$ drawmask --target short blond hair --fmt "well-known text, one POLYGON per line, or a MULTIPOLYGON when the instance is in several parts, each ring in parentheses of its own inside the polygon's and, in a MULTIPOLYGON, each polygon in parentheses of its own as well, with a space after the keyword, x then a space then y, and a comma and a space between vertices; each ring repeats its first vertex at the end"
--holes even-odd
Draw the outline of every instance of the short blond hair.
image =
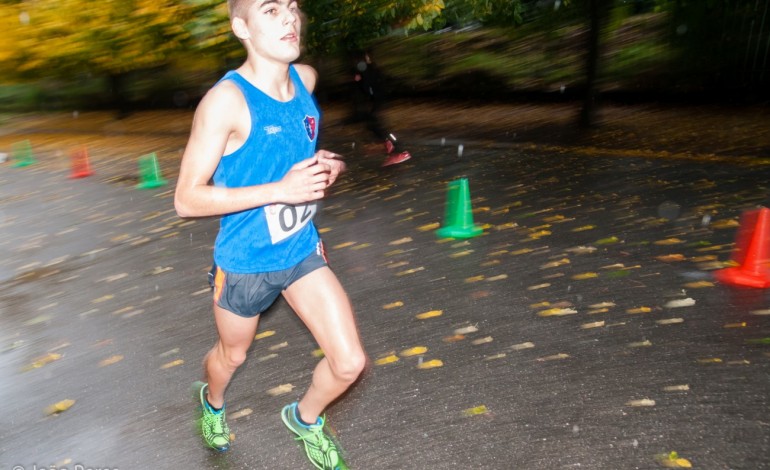
POLYGON ((256 0, 227 0, 228 11, 231 20, 237 17, 244 18, 246 17, 247 12, 250 7, 256 0))

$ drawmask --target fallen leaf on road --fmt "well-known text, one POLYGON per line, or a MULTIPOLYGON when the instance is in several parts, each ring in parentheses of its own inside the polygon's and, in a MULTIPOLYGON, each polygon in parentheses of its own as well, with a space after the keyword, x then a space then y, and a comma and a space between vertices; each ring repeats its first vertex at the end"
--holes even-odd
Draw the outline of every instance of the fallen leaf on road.
POLYGON ((433 359, 433 360, 422 362, 417 365, 418 370, 419 369, 429 369, 441 367, 443 366, 443 362, 442 361, 437 359, 433 359))
POLYGON ((481 415, 489 413, 489 411, 485 405, 481 405, 474 407, 463 410, 463 415, 470 417, 473 416, 481 415))
POLYGON ((103 360, 99 362, 99 367, 102 367, 114 364, 121 361, 124 357, 121 355, 114 355, 110 357, 103 360))
POLYGON ((443 314, 443 310, 434 310, 426 312, 416 315, 417 320, 418 319, 423 320, 440 316, 443 314))
POLYGON ((637 407, 651 407, 656 405, 656 404, 655 400, 645 398, 643 399, 632 400, 626 403, 628 406, 637 407))
POLYGON ((49 406, 45 410, 46 415, 55 415, 68 410, 75 404, 75 400, 70 399, 66 399, 49 406))
POLYGON ((260 333, 256 334, 254 340, 258 340, 272 336, 277 333, 273 330, 267 330, 260 333))
POLYGON ((163 370, 175 367, 184 364, 184 360, 180 359, 178 359, 164 364, 159 368, 163 370))
POLYGON ((417 346, 402 351, 399 356, 405 357, 409 357, 426 353, 429 350, 425 347, 421 346, 417 346))
POLYGON ((283 384, 267 390, 267 393, 272 396, 277 396, 286 394, 291 392, 295 386, 291 384, 283 384))
POLYGON ((392 354, 378 359, 375 362, 376 365, 383 365, 392 363, 400 361, 399 360, 399 359, 396 355, 392 354))

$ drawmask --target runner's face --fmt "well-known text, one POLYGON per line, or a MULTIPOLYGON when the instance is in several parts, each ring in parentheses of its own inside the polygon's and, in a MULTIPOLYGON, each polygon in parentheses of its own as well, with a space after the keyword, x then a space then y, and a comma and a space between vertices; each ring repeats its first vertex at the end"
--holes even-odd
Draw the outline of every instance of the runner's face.
POLYGON ((250 41, 259 55, 272 58, 284 62, 291 62, 297 59, 300 53, 300 37, 301 23, 300 12, 297 2, 293 0, 257 0, 248 11, 246 24, 250 41))

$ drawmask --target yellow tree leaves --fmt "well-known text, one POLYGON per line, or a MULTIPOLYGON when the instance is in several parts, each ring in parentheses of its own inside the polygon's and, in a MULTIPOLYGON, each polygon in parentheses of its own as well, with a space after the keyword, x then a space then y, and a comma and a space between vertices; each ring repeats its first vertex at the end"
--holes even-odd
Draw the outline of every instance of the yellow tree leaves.
POLYGON ((39 0, 35 2, 24 2, 14 5, 0 5, 0 25, 4 26, 4 34, 0 42, 0 63, 13 60, 19 72, 32 71, 47 75, 78 73, 116 74, 153 67, 167 63, 172 55, 185 49, 190 38, 185 26, 193 11, 185 2, 139 0, 129 1, 107 0, 100 2, 91 2, 80 0, 39 0))

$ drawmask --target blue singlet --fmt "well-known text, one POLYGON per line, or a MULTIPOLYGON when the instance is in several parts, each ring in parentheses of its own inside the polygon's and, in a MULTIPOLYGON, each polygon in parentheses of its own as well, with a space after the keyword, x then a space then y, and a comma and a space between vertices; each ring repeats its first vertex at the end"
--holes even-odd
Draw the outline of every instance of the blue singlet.
MULTIPOLYGON (((264 184, 279 181, 295 163, 311 157, 315 153, 320 115, 313 97, 305 87, 294 67, 290 65, 290 76, 294 86, 294 97, 286 102, 277 101, 258 89, 235 71, 228 72, 220 81, 231 80, 240 88, 250 111, 251 121, 250 134, 243 146, 231 154, 223 156, 213 176, 215 186, 238 187, 264 184)), ((317 207, 316 203, 295 205, 273 204, 223 216, 214 249, 214 262, 226 272, 245 274, 282 270, 294 266, 310 254, 317 246, 319 237, 312 220, 317 207)))

